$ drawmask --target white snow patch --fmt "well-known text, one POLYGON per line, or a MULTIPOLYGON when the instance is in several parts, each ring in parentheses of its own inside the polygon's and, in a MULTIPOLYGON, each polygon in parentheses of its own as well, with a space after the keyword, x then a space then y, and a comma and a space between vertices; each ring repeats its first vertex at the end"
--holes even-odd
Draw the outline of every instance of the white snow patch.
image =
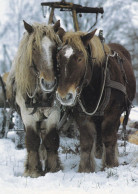
MULTIPOLYGON (((11 140, 7 139, 0 139, 0 194, 31 194, 29 193, 37 194, 42 194, 46 193, 51 194, 73 194, 71 193, 80 194, 85 194, 83 193, 92 194, 90 193, 99 194, 111 194, 109 193, 116 194, 131 194, 129 193, 137 194, 138 190, 138 146, 127 142, 126 151, 126 155, 124 155, 124 147, 122 146, 123 142, 120 140, 118 140, 119 152, 119 166, 114 168, 105 169, 105 171, 100 171, 101 160, 96 160, 96 173, 77 173, 80 159, 80 155, 75 151, 79 144, 79 140, 65 137, 60 137, 60 143, 59 154, 64 170, 54 173, 47 173, 44 177, 34 178, 26 178, 22 176, 24 169, 24 163, 26 159, 26 149, 20 150, 15 150, 15 144, 11 140), (67 151, 63 150, 63 147, 65 147, 67 151)), ((138 116, 138 107, 135 107, 130 114, 131 118, 137 114, 138 116)), ((10 134, 11 136, 14 134, 10 134)))
POLYGON ((70 47, 66 49, 65 56, 66 58, 70 58, 71 55, 73 55, 73 49, 74 48, 70 47))
POLYGON ((138 106, 137 106, 131 109, 130 117, 129 115, 130 120, 134 121, 138 121, 138 106))

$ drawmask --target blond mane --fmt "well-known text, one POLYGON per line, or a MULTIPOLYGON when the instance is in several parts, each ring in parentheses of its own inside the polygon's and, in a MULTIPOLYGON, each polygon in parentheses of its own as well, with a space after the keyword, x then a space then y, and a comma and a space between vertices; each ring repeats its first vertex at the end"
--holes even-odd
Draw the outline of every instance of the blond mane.
MULTIPOLYGON (((82 36, 86 34, 87 34, 87 33, 79 31, 75 32, 69 32, 65 33, 64 37, 63 38, 63 44, 69 43, 70 44, 73 46, 77 47, 76 48, 84 53, 85 59, 87 59, 87 53, 85 48, 82 42, 81 37, 82 36)), ((105 56, 104 52, 103 47, 99 38, 100 37, 95 36, 91 39, 90 43, 92 50, 92 57, 96 59, 96 63, 98 64, 102 64, 103 60, 104 60, 105 56)), ((107 44, 104 44, 104 47, 105 51, 107 54, 110 53, 110 49, 107 44)))
POLYGON ((15 79, 17 90, 21 92, 23 94, 21 95, 26 95, 26 92, 29 92, 30 94, 34 92, 36 85, 36 77, 32 72, 30 67, 32 64, 32 52, 33 42, 35 38, 36 47, 37 46, 41 52, 41 41, 44 33, 46 33, 46 37, 47 36, 58 44, 61 42, 59 38, 55 33, 53 29, 53 26, 44 24, 35 23, 31 26, 33 26, 34 32, 31 34, 29 35, 26 31, 19 45, 19 47, 13 64, 15 72, 15 79))

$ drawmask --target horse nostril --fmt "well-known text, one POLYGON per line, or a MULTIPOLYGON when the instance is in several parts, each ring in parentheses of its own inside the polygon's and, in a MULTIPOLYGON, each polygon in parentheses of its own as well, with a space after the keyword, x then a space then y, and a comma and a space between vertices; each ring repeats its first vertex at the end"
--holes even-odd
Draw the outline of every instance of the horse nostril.
POLYGON ((71 100, 73 98, 73 94, 72 93, 68 93, 66 96, 66 100, 71 100))
POLYGON ((51 84, 47 83, 47 80, 46 82, 44 78, 41 78, 41 82, 42 86, 49 89, 50 85, 51 84))
POLYGON ((65 97, 61 97, 58 93, 57 91, 56 94, 57 99, 64 101, 68 101, 72 99, 73 98, 73 94, 72 93, 68 93, 65 97))
POLYGON ((40 83, 42 86, 43 87, 49 90, 49 89, 54 88, 57 82, 56 79, 54 81, 50 81, 50 82, 45 80, 44 77, 43 79, 42 77, 40 82, 42 83, 40 83))
POLYGON ((41 78, 41 81, 42 85, 45 85, 45 81, 44 78, 41 78))

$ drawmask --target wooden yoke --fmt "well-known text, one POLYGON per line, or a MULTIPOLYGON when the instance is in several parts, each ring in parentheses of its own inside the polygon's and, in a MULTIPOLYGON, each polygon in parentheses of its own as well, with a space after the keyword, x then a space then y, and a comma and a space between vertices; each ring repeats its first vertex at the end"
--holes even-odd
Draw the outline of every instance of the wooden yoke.
MULTIPOLYGON (((93 13, 97 14, 99 13, 103 14, 104 12, 103 8, 86 7, 84 7, 78 4, 69 3, 69 2, 62 1, 60 2, 45 2, 41 3, 42 9, 45 6, 51 7, 51 12, 49 18, 49 22, 48 22, 49 24, 53 22, 54 10, 56 8, 61 10, 59 11, 71 11, 72 13, 73 20, 74 26, 75 31, 79 31, 79 26, 78 22, 77 13, 93 13)), ((43 9, 43 13, 44 11, 44 9, 43 9)))

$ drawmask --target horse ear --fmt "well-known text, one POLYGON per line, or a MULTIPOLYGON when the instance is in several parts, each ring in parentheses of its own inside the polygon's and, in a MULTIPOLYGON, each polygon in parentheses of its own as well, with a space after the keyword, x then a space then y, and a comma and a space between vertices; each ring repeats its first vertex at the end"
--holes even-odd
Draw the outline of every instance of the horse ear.
POLYGON ((59 20, 54 24, 53 28, 55 32, 57 32, 60 26, 60 20, 59 20))
POLYGON ((83 43, 86 47, 89 43, 89 42, 93 37, 94 36, 97 29, 95 29, 95 30, 81 37, 83 43))
POLYGON ((32 26, 23 20, 24 24, 24 27, 29 34, 31 34, 34 30, 32 26))
POLYGON ((62 42, 63 42, 63 37, 65 34, 66 33, 64 29, 60 27, 61 28, 59 28, 57 33, 62 42))

